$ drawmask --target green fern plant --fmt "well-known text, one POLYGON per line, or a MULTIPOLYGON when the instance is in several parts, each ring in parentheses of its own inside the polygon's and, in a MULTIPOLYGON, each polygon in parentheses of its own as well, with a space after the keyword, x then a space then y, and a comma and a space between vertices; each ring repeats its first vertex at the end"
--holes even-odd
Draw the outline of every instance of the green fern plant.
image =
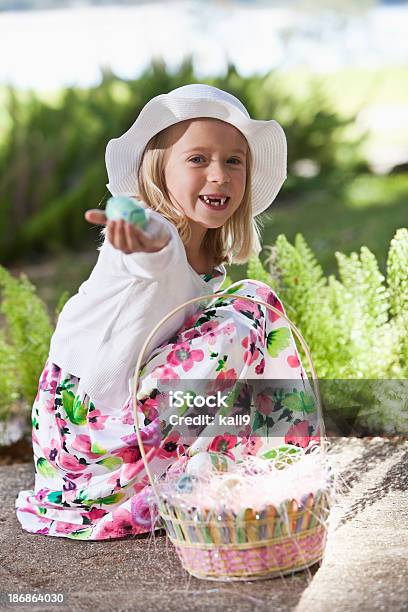
MULTIPOLYGON (((336 409, 347 401, 356 402, 360 406, 359 419, 369 430, 393 431, 393 426, 408 432, 405 380, 408 376, 408 279, 406 273, 408 262, 408 229, 399 229, 391 242, 387 262, 387 280, 380 272, 375 256, 364 246, 359 253, 347 255, 337 252, 339 279, 332 275, 326 278, 315 256, 302 236, 298 233, 292 246, 283 234, 278 237, 274 245, 268 248, 267 270, 257 256, 252 257, 248 262, 247 276, 268 284, 279 296, 290 319, 299 327, 310 349, 318 378, 324 385, 325 406, 336 409), (345 380, 350 380, 350 389, 345 384, 345 380)), ((5 322, 5 328, 0 330, 0 419, 5 421, 16 401, 30 407, 37 391, 38 379, 46 359, 54 323, 49 317, 46 306, 37 294, 35 288, 24 274, 18 280, 0 265, 1 313, 5 322)), ((69 296, 65 291, 59 301, 55 314, 56 318, 69 296)), ((226 290, 232 282, 227 276, 221 288, 226 290)), ((308 370, 307 361, 299 348, 302 360, 308 370)))
POLYGON ((407 270, 408 266, 408 228, 399 228, 392 240, 387 259, 387 276, 389 296, 390 312, 392 316, 391 326, 393 331, 397 364, 395 368, 401 377, 408 378, 408 278, 407 270))
POLYGON ((273 289, 275 285, 275 282, 271 274, 266 271, 258 257, 256 255, 252 255, 248 262, 247 270, 247 274, 248 278, 256 279, 265 283, 273 289))
MULTIPOLYGON (((320 350, 314 353, 314 363, 319 376, 330 377, 337 359, 337 353, 340 349, 337 335, 341 332, 338 325, 333 325, 330 309, 326 298, 325 291, 327 280, 319 263, 302 236, 298 234, 295 239, 295 244, 291 245, 284 235, 278 236, 275 245, 269 248, 270 254, 267 261, 270 265, 270 273, 274 280, 273 287, 282 299, 288 316, 301 330, 308 344, 314 347, 320 346, 320 350)), ((305 356, 300 349, 301 357, 305 356)))
POLYGON ((4 331, 0 329, 0 421, 6 421, 10 413, 12 407, 15 403, 19 396, 18 390, 18 381, 16 373, 16 363, 15 354, 11 345, 7 342, 4 331))
MULTIPOLYGON (((359 253, 344 254, 336 251, 339 274, 339 280, 333 274, 326 278, 313 253, 300 233, 292 246, 283 234, 277 237, 275 245, 268 247, 269 255, 264 265, 270 265, 267 272, 260 261, 251 260, 247 272, 249 277, 265 282, 275 290, 282 301, 288 316, 300 329, 310 349, 318 378, 324 385, 324 406, 334 410, 347 404, 358 406, 360 425, 371 431, 408 431, 408 415, 404 407, 403 382, 396 383, 395 379, 405 379, 408 372, 408 279, 406 273, 408 262, 408 231, 400 228, 391 242, 387 263, 387 281, 380 271, 377 260, 367 247, 362 247, 359 253)), ((302 360, 308 370, 307 361, 299 346, 302 360)))
POLYGON ((38 380, 48 354, 50 340, 53 328, 46 306, 36 293, 36 289, 23 273, 19 279, 13 277, 4 267, 0 266, 0 286, 2 297, 0 309, 5 321, 5 327, 0 336, 0 393, 0 418, 6 419, 16 401, 20 401, 27 405, 31 405, 37 392, 38 380))

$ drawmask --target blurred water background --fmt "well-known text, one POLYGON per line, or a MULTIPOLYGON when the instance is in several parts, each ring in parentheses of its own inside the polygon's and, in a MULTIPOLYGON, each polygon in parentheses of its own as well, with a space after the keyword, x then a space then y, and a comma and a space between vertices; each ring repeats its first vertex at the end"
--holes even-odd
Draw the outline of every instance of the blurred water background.
POLYGON ((109 66, 121 78, 135 78, 155 55, 163 55, 170 69, 175 69, 186 55, 192 51, 194 65, 198 78, 226 71, 228 58, 235 64, 240 74, 247 76, 276 68, 283 71, 295 67, 318 72, 332 72, 345 67, 372 68, 404 64, 408 57, 408 7, 407 3, 339 2, 335 11, 328 12, 324 2, 274 2, 226 0, 171 0, 167 2, 141 2, 134 6, 115 4, 104 6, 81 6, 80 1, 70 8, 55 8, 51 10, 9 11, 0 13, 0 52, 3 59, 0 68, 0 80, 10 82, 19 87, 51 90, 64 85, 90 86, 99 81, 101 66, 109 66))
MULTIPOLYGON (((52 2, 48 0, 3 0, 0 4, 0 83, 9 83, 20 89, 32 88, 38 91, 51 92, 65 86, 89 87, 101 81, 101 67, 108 67, 121 78, 132 79, 139 75, 154 57, 163 57, 170 70, 175 70, 187 55, 191 53, 197 79, 224 73, 230 60, 243 77, 276 69, 282 74, 295 70, 326 75, 330 90, 330 74, 346 70, 406 67, 408 58, 408 3, 363 1, 326 2, 322 1, 274 2, 251 0, 195 0, 109 3, 105 2, 52 2)), ((401 135, 400 128, 408 124, 408 104, 392 91, 389 100, 384 99, 385 86, 380 100, 369 101, 359 117, 359 123, 381 135, 381 143, 369 150, 369 157, 378 170, 386 170, 408 157, 407 132, 401 135)), ((357 92, 349 92, 349 106, 344 99, 341 111, 352 111, 357 92)), ((407 72, 401 72, 401 94, 408 86, 407 72)), ((378 84, 374 78, 370 84, 372 93, 378 84)))

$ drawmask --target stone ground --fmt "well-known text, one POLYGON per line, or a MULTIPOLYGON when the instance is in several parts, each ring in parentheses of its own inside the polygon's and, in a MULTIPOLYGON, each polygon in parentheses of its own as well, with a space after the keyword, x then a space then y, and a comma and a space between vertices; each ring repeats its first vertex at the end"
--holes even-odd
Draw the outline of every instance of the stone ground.
MULTIPOLYGON (((33 466, 29 463, 0 466, 0 592, 21 592, 64 593, 65 603, 58 606, 30 605, 22 606, 14 604, 13 609, 81 611, 93 608, 96 612, 142 610, 146 612, 161 610, 172 612, 218 610, 236 612, 252 611, 297 612, 371 612, 382 611, 396 612, 408 610, 408 441, 401 439, 342 439, 332 440, 331 457, 339 477, 340 491, 332 512, 325 558, 321 566, 285 578, 229 583, 203 581, 189 576, 182 568, 171 544, 161 531, 152 536, 100 542, 85 542, 28 534, 21 529, 14 515, 14 500, 19 490, 29 488, 33 482, 33 466)), ((6 609, 4 601, 0 609, 6 609)))

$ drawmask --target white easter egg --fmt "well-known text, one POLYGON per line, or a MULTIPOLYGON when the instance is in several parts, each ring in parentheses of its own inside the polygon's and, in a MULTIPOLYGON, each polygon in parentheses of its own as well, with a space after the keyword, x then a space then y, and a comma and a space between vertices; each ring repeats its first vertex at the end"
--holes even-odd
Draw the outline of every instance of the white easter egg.
POLYGON ((239 475, 235 475, 231 474, 224 478, 222 480, 217 488, 217 495, 223 496, 228 494, 237 487, 242 484, 242 479, 239 475))
POLYGON ((186 466, 185 472, 190 475, 198 476, 204 476, 208 475, 213 471, 213 467, 209 453, 205 452, 199 452, 190 458, 186 466))

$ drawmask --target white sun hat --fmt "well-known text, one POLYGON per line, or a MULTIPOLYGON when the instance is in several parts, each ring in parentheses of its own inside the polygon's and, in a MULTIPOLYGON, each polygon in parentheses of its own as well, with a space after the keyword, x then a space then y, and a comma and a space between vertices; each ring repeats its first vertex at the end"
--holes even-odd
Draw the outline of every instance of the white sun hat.
POLYGON ((196 118, 212 118, 224 121, 234 126, 245 136, 251 151, 253 163, 252 168, 252 204, 253 216, 257 215, 269 207, 277 195, 287 176, 287 146, 285 134, 280 124, 274 120, 252 120, 243 104, 234 96, 218 88, 205 84, 191 84, 177 88, 166 94, 161 94, 151 99, 143 108, 132 126, 121 137, 110 140, 107 145, 105 158, 109 182, 107 186, 113 196, 123 195, 132 196, 138 194, 138 172, 144 150, 150 139, 161 130, 185 120, 196 118))

